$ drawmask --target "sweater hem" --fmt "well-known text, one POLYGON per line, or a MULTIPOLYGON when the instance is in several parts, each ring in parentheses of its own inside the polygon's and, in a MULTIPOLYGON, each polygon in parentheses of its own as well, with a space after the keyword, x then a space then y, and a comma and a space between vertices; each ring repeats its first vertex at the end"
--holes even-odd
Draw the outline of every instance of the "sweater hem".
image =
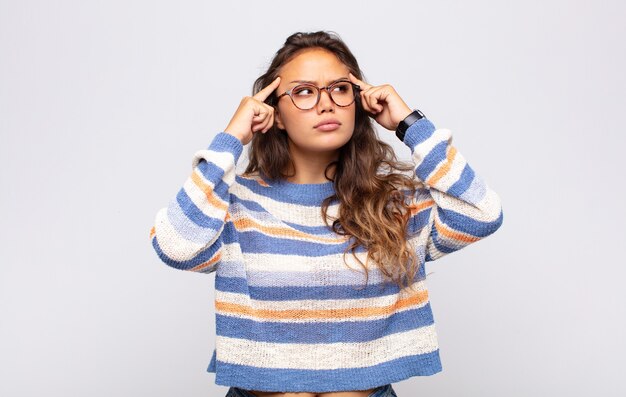
POLYGON ((215 383, 222 386, 237 387, 242 389, 273 392, 301 392, 320 393, 346 391, 363 390, 401 381, 416 376, 430 376, 442 371, 439 349, 432 352, 404 357, 373 366, 358 368, 344 368, 328 370, 313 370, 264 368, 227 363, 217 360, 210 365, 207 371, 216 373, 215 383))

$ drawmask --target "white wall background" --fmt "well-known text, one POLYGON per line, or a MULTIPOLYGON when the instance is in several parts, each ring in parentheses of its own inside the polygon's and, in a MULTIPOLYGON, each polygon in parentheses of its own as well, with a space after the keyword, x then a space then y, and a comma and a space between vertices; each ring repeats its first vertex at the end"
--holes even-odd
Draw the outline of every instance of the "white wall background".
MULTIPOLYGON (((618 162, 624 155, 626 5, 618 1, 325 1, 305 2, 283 1, 0 1, 0 396, 223 396, 228 388, 214 385, 214 374, 205 373, 214 344, 213 276, 171 270, 153 253, 148 234, 157 210, 174 196, 191 169, 191 155, 225 127, 240 101, 288 35, 296 31, 335 30, 356 54, 370 84, 391 83, 410 106, 420 108, 437 126, 452 129, 455 145, 502 198, 505 222, 496 235, 428 265, 431 300, 439 333, 443 372, 431 377, 415 377, 394 385, 399 396, 624 396, 623 371, 626 367, 624 290, 624 173, 618 162)), ((388 130, 380 131, 405 159, 409 152, 388 130)))

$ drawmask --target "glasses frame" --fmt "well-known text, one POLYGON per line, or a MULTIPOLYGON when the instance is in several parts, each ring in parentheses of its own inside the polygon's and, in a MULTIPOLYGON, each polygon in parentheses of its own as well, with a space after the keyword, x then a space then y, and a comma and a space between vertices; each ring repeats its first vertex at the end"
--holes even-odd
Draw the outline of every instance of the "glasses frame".
POLYGON ((314 108, 318 105, 321 98, 322 89, 328 93, 329 97, 334 104, 340 107, 347 107, 353 104, 358 96, 358 91, 360 90, 360 86, 352 82, 347 79, 342 79, 334 82, 324 87, 319 87, 313 84, 309 83, 298 84, 289 90, 285 91, 282 95, 277 96, 276 101, 281 100, 279 99, 286 95, 290 97, 291 101, 296 108, 303 110, 310 110, 314 108), (312 107, 304 109, 299 107, 292 96, 292 92, 296 89, 303 87, 312 87, 317 89, 317 98, 315 103, 312 107), (346 82, 352 85, 353 87, 354 96, 352 102, 346 105, 340 105, 336 103, 331 93, 331 89, 337 84, 346 82))

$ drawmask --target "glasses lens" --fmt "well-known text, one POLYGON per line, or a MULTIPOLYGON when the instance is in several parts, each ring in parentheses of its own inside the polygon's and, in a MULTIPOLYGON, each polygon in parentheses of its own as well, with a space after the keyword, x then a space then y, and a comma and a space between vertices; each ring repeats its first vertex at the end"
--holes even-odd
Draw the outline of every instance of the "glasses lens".
POLYGON ((299 108, 305 110, 315 107, 318 96, 318 88, 314 86, 308 85, 300 85, 295 87, 292 91, 291 96, 293 100, 295 105, 299 108))
POLYGON ((341 81, 334 84, 330 87, 331 95, 335 103, 339 106, 348 106, 353 102, 355 98, 352 84, 349 82, 345 82, 341 81))

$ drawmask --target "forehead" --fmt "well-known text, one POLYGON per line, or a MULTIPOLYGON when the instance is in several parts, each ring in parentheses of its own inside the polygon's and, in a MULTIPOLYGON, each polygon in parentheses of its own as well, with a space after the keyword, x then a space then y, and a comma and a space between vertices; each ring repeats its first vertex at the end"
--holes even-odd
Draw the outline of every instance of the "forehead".
POLYGON ((337 79, 348 77, 349 68, 344 64, 332 53, 326 50, 316 48, 304 50, 300 52, 288 62, 282 66, 279 74, 284 82, 288 83, 294 80, 304 80, 311 81, 317 84, 324 84, 337 79))

